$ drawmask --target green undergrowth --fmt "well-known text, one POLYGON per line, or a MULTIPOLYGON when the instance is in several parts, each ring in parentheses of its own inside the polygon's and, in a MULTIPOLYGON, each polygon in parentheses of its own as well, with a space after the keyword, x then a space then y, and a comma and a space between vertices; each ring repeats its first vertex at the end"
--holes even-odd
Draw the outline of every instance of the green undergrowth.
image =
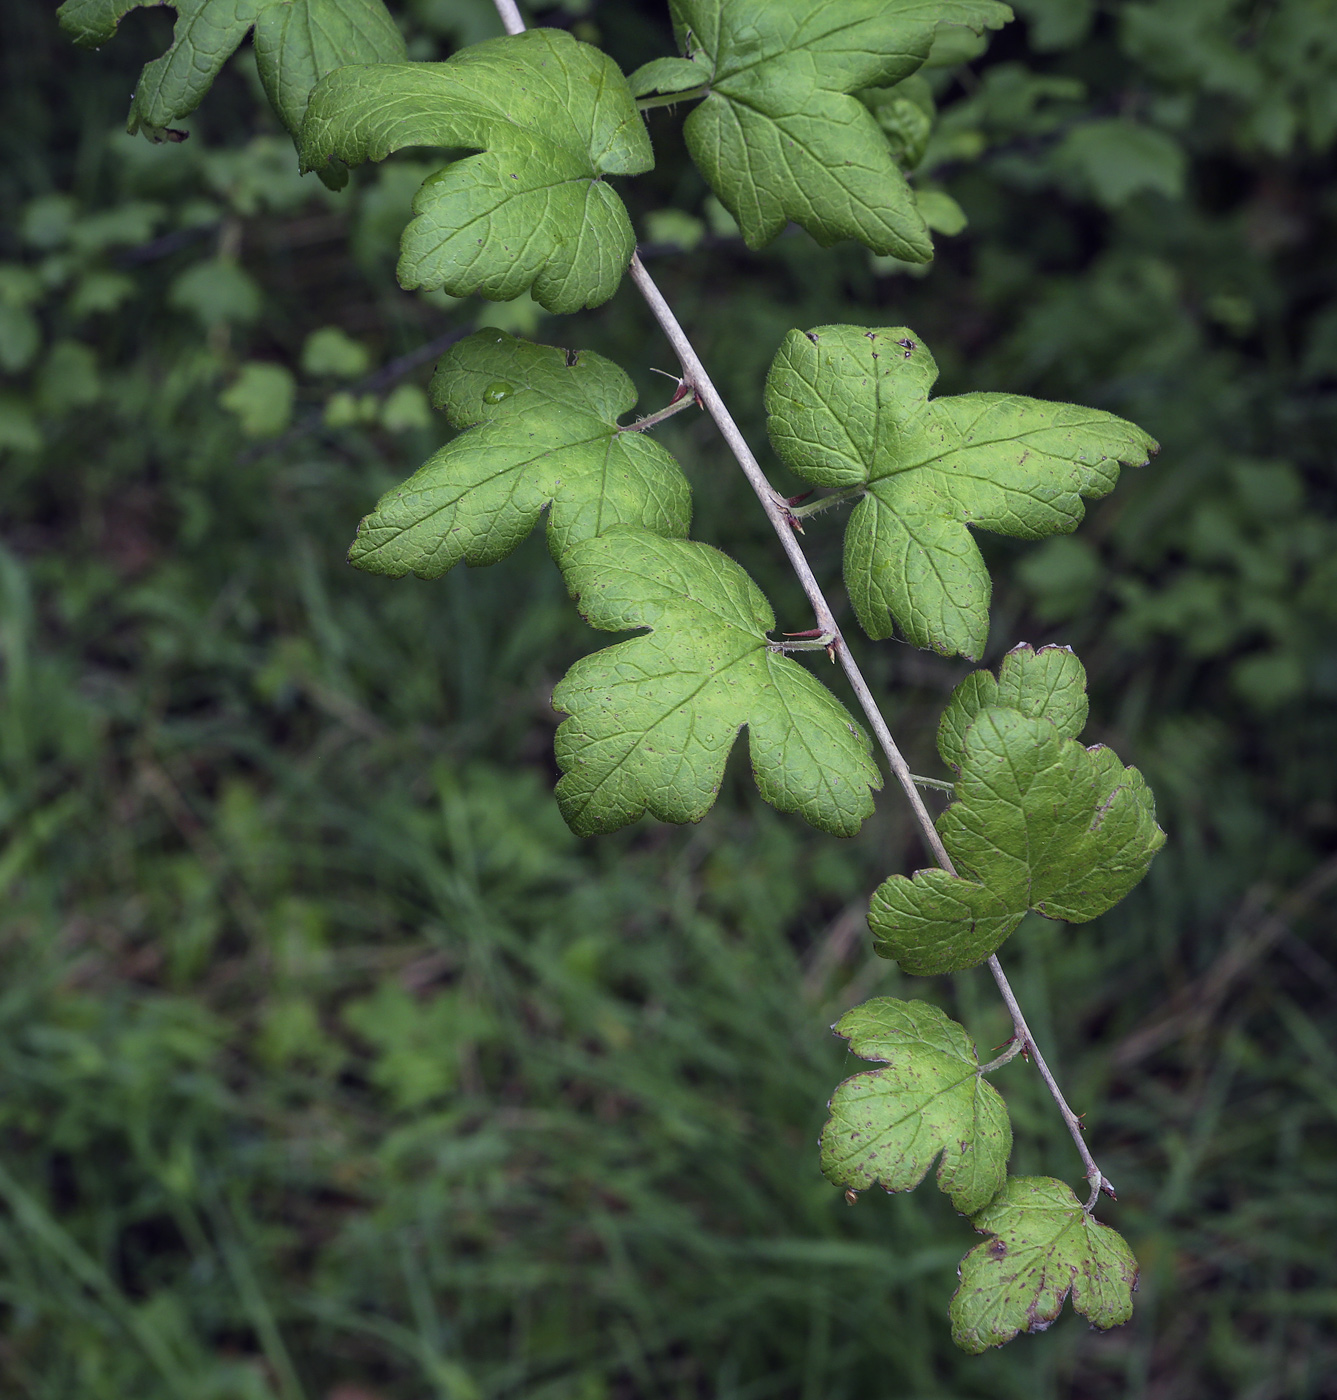
MULTIPOLYGON (((1144 1266, 1133 1322, 1104 1336, 1065 1316, 1046 1337, 967 1359, 941 1327, 953 1263, 980 1240, 937 1192, 845 1199, 821 1177, 817 1140, 834 1085, 867 1066, 822 1030, 869 996, 928 997, 966 1025, 984 1057, 1010 1030, 985 973, 912 980, 872 954, 862 913, 875 883, 923 862, 899 803, 885 794, 859 838, 840 843, 765 808, 735 753, 718 807, 698 825, 575 839, 554 804, 552 686, 574 660, 607 642, 576 619, 539 534, 493 573, 387 583, 343 564, 357 519, 450 435, 425 403, 430 364, 382 385, 374 370, 451 329, 569 337, 629 366, 646 412, 667 401, 669 357, 626 292, 601 321, 546 322, 535 304, 406 298, 371 248, 425 174, 410 159, 354 180, 344 203, 294 175, 282 130, 254 122, 245 72, 230 67, 188 142, 156 149, 114 134, 134 71, 163 48, 157 16, 136 16, 97 60, 65 52, 44 6, 15 7, 5 101, 0 543, 0 1394, 33 1399, 590 1400, 1325 1396, 1332 1372, 1333 965, 1319 935, 1330 919, 1337 658, 1331 583, 1337 531, 1328 457, 1337 370, 1331 204, 1302 131, 1288 147, 1185 59, 1169 76, 1145 54, 1153 7, 1126 4, 1088 33, 1036 2, 1019 7, 1048 47, 1029 55, 1004 38, 973 80, 938 94, 961 105, 937 174, 972 220, 924 284, 846 247, 818 256, 800 233, 748 254, 670 143, 642 198, 697 210, 699 252, 662 252, 655 269, 757 445, 765 367, 795 325, 912 325, 930 339, 947 395, 966 386, 1087 401, 1146 425, 1164 447, 1072 536, 1028 548, 980 536, 999 579, 987 665, 1018 640, 1078 646, 1093 682, 1090 728, 1148 776, 1169 841, 1141 888, 1090 926, 1029 921, 1004 952, 1018 994, 1120 1196, 1106 1212, 1144 1266), (1154 116, 1190 162, 1187 186, 1149 157, 1125 186, 1092 185, 1080 144, 1040 129, 1047 101, 1100 121, 1123 90, 1190 105, 1154 116), (1016 96, 1022 60, 1085 98, 1016 96), (962 131, 1000 149, 971 165, 962 131)), ((699 526, 758 578, 786 628, 803 608, 707 432, 683 414, 660 431, 693 482, 699 526)), ((897 645, 859 649, 919 772, 936 774, 935 715, 967 668, 897 645)), ((1076 1164, 1034 1076, 1018 1060, 1001 1072, 1016 1136, 1011 1170, 1076 1182, 1076 1164)), ((403 6, 417 57, 490 34, 490 9, 403 6)), ((607 5, 586 16, 627 69, 666 46, 656 12, 607 5)), ((839 578, 843 516, 808 520, 804 542, 823 578, 839 578)), ((1246 51, 1273 73, 1291 62, 1275 37, 1246 51)))

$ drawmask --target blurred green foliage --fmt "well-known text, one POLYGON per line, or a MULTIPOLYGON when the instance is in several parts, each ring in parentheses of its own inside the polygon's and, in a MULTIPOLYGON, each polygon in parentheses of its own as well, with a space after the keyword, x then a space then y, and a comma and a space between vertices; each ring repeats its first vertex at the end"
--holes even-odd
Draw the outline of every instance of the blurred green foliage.
MULTIPOLYGON (((823 322, 911 324, 935 346, 946 391, 1009 389, 1112 408, 1161 438, 1163 454, 1093 511, 1080 533, 1035 547, 986 539, 997 580, 992 644, 1071 642, 1093 676, 1093 729, 1149 774, 1170 840, 1142 888, 1092 927, 1027 926, 1007 966, 1121 1196, 1109 1213, 1144 1265, 1134 1323, 1102 1337, 1068 1316, 1049 1334, 975 1360, 953 1352, 944 1317, 953 1264, 975 1239, 936 1192, 846 1203, 819 1175, 815 1142, 827 1096, 851 1066, 825 1027, 870 993, 933 996, 987 1047, 1007 1028, 982 976, 913 982, 869 955, 863 913, 874 883, 921 860, 894 794, 857 840, 842 844, 774 816, 736 770, 703 824, 577 842, 552 805, 550 686, 597 639, 575 617, 537 537, 502 567, 425 584, 357 575, 342 562, 358 516, 444 439, 422 396, 435 340, 483 324, 594 347, 634 369, 647 406, 663 401, 670 358, 629 289, 600 314, 553 323, 530 300, 495 308, 395 288, 392 243, 420 174, 409 159, 360 173, 342 197, 303 180, 242 59, 229 66, 180 145, 152 147, 120 133, 133 73, 162 47, 171 16, 137 12, 98 56, 68 48, 46 3, 4 6, 0 192, 0 1063, 0 1393, 39 1400, 727 1397, 1324 1397, 1334 1368, 1334 955, 1337 699, 1337 196, 1332 178, 1337 17, 1329 0, 1026 1, 986 53, 946 52, 883 124, 919 156, 919 187, 951 196, 969 220, 923 279, 847 244, 823 253, 800 233, 749 255, 684 158, 674 113, 650 114, 660 165, 625 191, 663 283, 756 444, 763 374, 785 330, 823 322)), ((704 423, 677 418, 661 431, 697 487, 697 535, 728 547, 767 588, 782 619, 805 616, 760 518, 704 423)), ((860 649, 916 764, 930 765, 936 715, 963 669, 894 644, 860 649)), ((607 46, 625 69, 671 50, 662 7, 571 2, 541 14, 607 46)), ((1033 1077, 1018 1060, 1005 1073, 1019 1171, 1073 1177, 1077 1166, 1033 1077)), ((498 32, 484 0, 408 0, 398 8, 415 58, 498 32)), ((805 537, 820 574, 836 580, 842 521, 820 516, 805 537)))

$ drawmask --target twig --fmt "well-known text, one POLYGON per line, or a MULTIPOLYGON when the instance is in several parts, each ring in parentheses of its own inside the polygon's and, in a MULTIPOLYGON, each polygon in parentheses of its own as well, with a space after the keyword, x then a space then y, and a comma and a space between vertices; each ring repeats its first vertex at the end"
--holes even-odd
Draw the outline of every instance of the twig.
MULTIPOLYGON (((837 656, 866 718, 911 807, 925 841, 939 865, 951 875, 957 874, 909 769, 858 666, 845 643, 831 609, 796 538, 793 516, 786 500, 770 484, 677 319, 637 254, 633 254, 628 271, 680 362, 683 380, 702 402, 746 476, 770 522, 814 612, 820 636, 830 639, 829 648, 837 656)), ((1037 1070, 1056 1103, 1083 1162, 1092 1191, 1085 1208, 1090 1211, 1103 1190, 1113 1198, 1114 1192, 1083 1141, 1081 1121, 1067 1103, 1035 1042, 1009 982, 995 955, 987 963, 1013 1022, 1014 1033, 1022 1048, 1034 1057, 1037 1070)), ((507 13, 518 15, 511 0, 493 0, 510 33, 515 33, 507 13)))
POLYGON ((642 112, 655 108, 678 105, 679 103, 697 100, 709 94, 710 89, 708 84, 702 84, 694 88, 671 94, 663 94, 637 99, 637 107, 642 112))
POLYGON ((519 12, 515 0, 494 0, 495 7, 508 35, 514 35, 524 32, 526 25, 519 12))
POLYGON ((618 429, 619 432, 642 432, 693 406, 695 401, 691 393, 688 389, 663 408, 618 429))

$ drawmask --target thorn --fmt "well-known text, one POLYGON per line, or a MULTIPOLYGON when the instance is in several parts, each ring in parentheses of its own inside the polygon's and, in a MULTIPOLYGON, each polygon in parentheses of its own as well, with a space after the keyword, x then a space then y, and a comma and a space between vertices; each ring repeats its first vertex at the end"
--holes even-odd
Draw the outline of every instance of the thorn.
POLYGON ((787 498, 785 503, 790 506, 797 506, 801 504, 814 494, 815 488, 787 498))
POLYGON ((679 379, 675 390, 669 404, 674 404, 679 402, 686 396, 689 391, 689 386, 685 380, 679 379))
POLYGON ((800 638, 815 638, 824 635, 823 629, 819 628, 813 628, 800 631, 782 633, 782 636, 800 638))

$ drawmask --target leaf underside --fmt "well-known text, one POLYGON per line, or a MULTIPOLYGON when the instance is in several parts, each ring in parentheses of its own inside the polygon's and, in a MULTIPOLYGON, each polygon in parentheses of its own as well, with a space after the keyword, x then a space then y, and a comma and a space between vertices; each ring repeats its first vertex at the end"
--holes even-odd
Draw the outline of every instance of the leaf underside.
POLYGON ((1044 1331, 1058 1316, 1070 1292, 1074 1309, 1096 1327, 1107 1330, 1131 1319, 1139 1272, 1136 1260, 1120 1234, 1089 1216, 1066 1184, 1047 1177, 1010 1178, 998 1196, 972 1219, 976 1229, 993 1237, 967 1253, 960 1267, 961 1281, 950 1306, 954 1342, 974 1355, 1012 1340, 1020 1332, 1044 1331))
MULTIPOLYGON (((916 0, 843 0, 840 5, 816 5, 800 0, 670 0, 679 45, 702 67, 711 91, 685 122, 684 134, 694 161, 738 222, 748 246, 761 248, 793 219, 825 246, 850 237, 881 253, 920 263, 932 258, 932 244, 909 188, 875 119, 853 92, 897 83, 923 65, 941 21, 996 28, 1012 16, 1007 6, 986 1, 945 5, 916 0)), ((681 71, 665 70, 663 81, 683 82, 681 71)))
MULTIPOLYGON (((391 63, 405 59, 404 39, 381 0, 172 0, 178 16, 169 50, 144 68, 132 99, 128 128, 156 139, 198 106, 229 57, 252 30, 257 66, 267 95, 286 129, 295 137, 300 130, 312 89, 321 77, 345 65, 391 63)), ((66 0, 57 13, 62 27, 81 46, 98 47, 112 38, 121 19, 133 8, 158 6, 163 0, 66 0)))
POLYGON ((610 631, 648 628, 649 632, 579 660, 554 690, 553 707, 569 716, 556 731, 556 756, 563 773, 555 794, 570 828, 582 835, 611 831, 647 813, 662 821, 699 821, 714 803, 723 778, 725 762, 741 727, 747 725, 753 774, 764 799, 835 835, 852 835, 873 809, 871 793, 882 785, 867 738, 842 705, 799 663, 768 649, 766 635, 775 619, 761 592, 736 563, 706 544, 657 537, 641 530, 618 529, 572 546, 561 562, 568 587, 591 626, 610 631))
POLYGON ((494 300, 511 300, 527 290, 550 312, 564 313, 598 305, 612 297, 629 263, 636 242, 625 208, 604 177, 642 173, 654 165, 649 139, 626 80, 610 58, 562 31, 539 29, 474 45, 443 62, 344 68, 317 85, 302 134, 303 167, 318 170, 335 158, 350 165, 380 160, 406 145, 475 150, 480 153, 452 161, 424 182, 413 204, 414 219, 404 231, 397 277, 405 288, 443 288, 454 296, 477 293, 494 300))
POLYGON ((1070 922, 1088 922, 1118 902, 1140 881, 1166 837, 1156 823, 1153 797, 1138 769, 1124 767, 1112 751, 1100 745, 1088 749, 1064 735, 1047 717, 1032 718, 1014 709, 995 707, 980 711, 965 732, 955 798, 935 824, 960 875, 937 869, 917 871, 911 880, 895 874, 875 891, 868 916, 878 954, 899 961, 905 972, 923 975, 955 971, 980 963, 996 950, 1029 910, 1070 922))
POLYGON ((572 546, 617 525, 635 525, 665 536, 685 536, 691 520, 690 488, 674 458, 645 432, 620 432, 616 419, 636 406, 636 391, 625 371, 592 351, 572 353, 489 329, 465 338, 444 355, 431 385, 433 401, 462 432, 404 483, 385 494, 362 524, 348 557, 357 567, 377 574, 437 578, 462 560, 471 565, 492 564, 509 555, 529 533, 547 508, 549 549, 559 564, 572 546))
POLYGON ((975 393, 929 400, 937 365, 917 335, 906 327, 872 329, 843 325, 789 332, 773 364, 766 385, 768 429, 777 453, 801 476, 821 486, 867 488, 849 521, 845 539, 845 581, 860 624, 875 640, 892 636, 895 625, 914 646, 976 659, 987 641, 991 582, 969 526, 1029 539, 1073 531, 1084 515, 1083 497, 1100 497, 1114 488, 1120 465, 1145 464, 1157 444, 1143 431, 1107 412, 1000 393, 975 393))
POLYGON ((964 1028, 929 1003, 877 998, 847 1012, 834 1028, 862 1058, 887 1062, 885 1068, 858 1074, 839 1085, 829 1105, 831 1115, 821 1135, 821 1169, 832 1183, 859 1191, 877 1185, 889 1191, 907 1191, 917 1187, 938 1157, 937 1183, 961 1213, 973 1214, 989 1202, 1003 1185, 1013 1137, 1005 1105, 995 1089, 979 1076, 975 1048, 964 1028))

